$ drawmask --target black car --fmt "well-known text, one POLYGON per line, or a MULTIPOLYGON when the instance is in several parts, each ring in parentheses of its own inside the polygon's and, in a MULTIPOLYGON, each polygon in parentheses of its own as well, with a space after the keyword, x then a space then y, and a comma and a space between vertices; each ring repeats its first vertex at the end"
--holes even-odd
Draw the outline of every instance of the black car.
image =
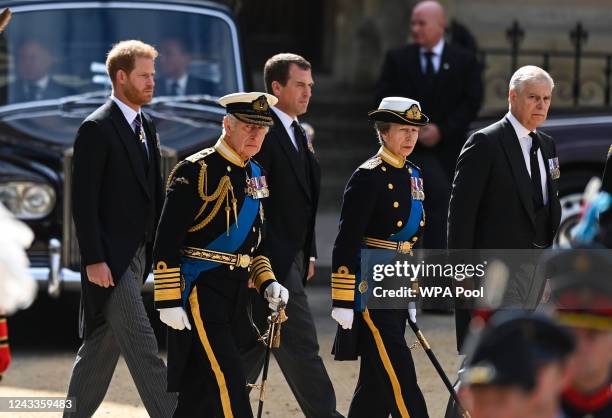
POLYGON ((556 240, 557 245, 565 245, 569 243, 569 234, 579 219, 582 209, 582 195, 588 182, 594 177, 601 178, 605 163, 608 150, 612 142, 612 115, 600 113, 588 113, 557 116, 549 118, 541 128, 545 132, 552 136, 555 140, 561 171, 559 187, 559 197, 561 202, 562 212, 561 222, 556 240))
MULTIPOLYGON (((190 52, 189 75, 201 80, 199 90, 157 97, 145 110, 154 118, 161 143, 163 170, 167 176, 177 160, 211 144, 219 137, 224 110, 214 100, 224 94, 245 90, 245 77, 240 41, 235 19, 228 8, 218 4, 199 1, 151 1, 0 1, 0 8, 10 7, 13 17, 7 29, 0 37, 0 201, 34 230, 36 238, 28 252, 33 275, 50 295, 57 296, 63 290, 80 290, 80 257, 70 210, 70 186, 72 147, 77 129, 84 117, 107 100, 110 93, 110 81, 105 70, 106 53, 115 42, 127 39, 138 39, 158 47, 169 39, 180 42, 190 52)), ((161 80, 163 68, 158 64, 157 71, 161 80)))

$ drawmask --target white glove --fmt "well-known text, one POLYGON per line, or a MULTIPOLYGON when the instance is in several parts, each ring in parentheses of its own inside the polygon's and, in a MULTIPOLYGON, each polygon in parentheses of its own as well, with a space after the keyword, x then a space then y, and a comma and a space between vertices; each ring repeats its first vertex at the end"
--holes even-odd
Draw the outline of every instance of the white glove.
POLYGON ((351 329, 353 323, 354 317, 354 313, 353 309, 334 307, 331 314, 332 318, 338 322, 340 326, 344 329, 351 329))
POLYGON ((288 290, 276 281, 275 281, 266 287, 264 293, 264 297, 269 303, 269 307, 272 311, 277 312, 278 308, 281 301, 286 305, 289 298, 289 294, 288 290))
POLYGON ((191 326, 187 315, 185 311, 182 307, 175 307, 169 308, 158 309, 160 313, 160 320, 167 325, 172 328, 178 330, 182 330, 186 327, 187 329, 191 330, 191 326))
POLYGON ((417 312, 415 302, 409 302, 408 306, 408 310, 410 319, 413 323, 416 323, 416 316, 417 312))

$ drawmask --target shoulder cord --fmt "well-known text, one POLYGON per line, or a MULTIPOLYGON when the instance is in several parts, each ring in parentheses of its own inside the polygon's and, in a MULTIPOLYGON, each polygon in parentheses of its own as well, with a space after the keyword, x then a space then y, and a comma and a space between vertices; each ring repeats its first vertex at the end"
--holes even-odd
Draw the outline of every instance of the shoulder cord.
POLYGON ((225 209, 226 211, 227 227, 226 232, 229 236, 230 216, 229 195, 231 192, 234 215, 237 224, 238 220, 237 215, 237 200, 234 194, 232 185, 229 176, 226 175, 222 177, 216 190, 212 195, 207 195, 207 180, 206 171, 207 167, 204 161, 198 161, 201 167, 200 170, 198 184, 198 191, 200 198, 205 202, 193 220, 197 220, 204 212, 207 206, 210 202, 215 201, 215 204, 209 214, 200 222, 189 229, 188 232, 195 232, 204 228, 217 214, 225 197, 226 205, 225 209))

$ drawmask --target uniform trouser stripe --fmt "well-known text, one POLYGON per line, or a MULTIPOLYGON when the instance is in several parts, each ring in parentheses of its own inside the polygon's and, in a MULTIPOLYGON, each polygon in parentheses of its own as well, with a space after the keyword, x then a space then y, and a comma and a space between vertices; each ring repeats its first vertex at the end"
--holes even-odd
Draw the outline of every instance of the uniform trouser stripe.
POLYGON ((194 321, 198 334, 200 340, 205 351, 209 361, 218 386, 223 412, 225 418, 233 418, 233 413, 231 407, 231 403, 226 383, 225 377, 216 358, 209 341, 201 318, 196 286, 194 286, 189 296, 189 300, 194 321))
POLYGON ((401 391, 400 384, 383 342, 382 338, 379 331, 370 317, 368 310, 366 309, 363 313, 363 317, 370 330, 372 333, 377 349, 381 360, 389 378, 392 386, 394 396, 398 410, 403 418, 411 418, 406 407, 401 391))

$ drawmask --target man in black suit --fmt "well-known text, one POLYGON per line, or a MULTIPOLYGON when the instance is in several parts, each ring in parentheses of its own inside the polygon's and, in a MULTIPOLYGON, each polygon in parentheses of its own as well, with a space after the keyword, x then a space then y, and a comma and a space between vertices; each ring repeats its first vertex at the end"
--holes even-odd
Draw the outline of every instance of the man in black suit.
MULTIPOLYGON (((536 66, 525 66, 515 72, 509 83, 509 111, 503 119, 473 134, 466 142, 458 159, 450 203, 448 225, 448 247, 452 249, 534 249, 550 247, 559 226, 561 211, 558 195, 559 164, 553 139, 537 129, 545 120, 549 109, 554 82, 548 73, 536 66)), ((516 307, 529 298, 522 288, 526 283, 521 283, 514 276, 509 279, 505 299, 516 307)), ((457 343, 460 350, 467 330, 471 314, 465 309, 456 309, 457 343)), ((536 283, 533 289, 539 295, 542 289, 542 283, 536 283)))
POLYGON ((52 99, 58 98, 72 94, 76 94, 76 90, 68 86, 62 85, 53 80, 50 74, 50 70, 53 64, 53 57, 49 49, 39 41, 33 40, 27 40, 20 45, 17 55, 17 78, 10 86, 11 102, 19 102, 52 99))
POLYGON ((409 97, 420 102, 422 109, 430 118, 430 124, 420 130, 418 143, 411 159, 423 169, 424 182, 427 193, 425 204, 427 219, 423 244, 425 248, 446 248, 446 220, 451 183, 457 157, 464 142, 469 125, 475 118, 481 105, 483 93, 480 67, 473 53, 445 42, 444 33, 446 22, 444 10, 437 1, 422 1, 414 7, 411 18, 411 32, 414 43, 387 52, 376 88, 376 104, 384 97, 395 96, 409 97))
MULTIPOLYGON (((257 161, 263 166, 271 195, 263 201, 266 224, 266 242, 272 266, 278 281, 288 289, 291 296, 285 312, 290 319, 283 325, 281 345, 273 353, 303 412, 308 417, 338 417, 334 390, 322 360, 318 354, 319 348, 313 320, 304 288, 315 272, 316 247, 315 236, 315 221, 320 185, 320 169, 312 145, 308 140, 297 118, 307 112, 313 84, 310 63, 300 56, 293 54, 276 54, 265 63, 264 78, 267 91, 278 98, 277 105, 271 109, 274 123, 267 135, 260 152, 256 156, 257 161)), ((264 347, 259 344, 244 354, 243 360, 249 381, 254 382, 261 370, 264 358, 264 347)), ((265 326, 266 310, 258 297, 253 301, 254 319, 260 329, 265 326)))
POLYGON ((158 96, 176 96, 206 94, 213 95, 217 94, 215 83, 189 74, 188 70, 193 58, 192 54, 184 44, 182 40, 178 38, 168 38, 161 43, 160 48, 160 67, 161 75, 156 82, 156 92, 158 96))
POLYGON ((89 417, 94 413, 104 398, 120 354, 124 357, 148 414, 153 417, 169 417, 176 407, 176 394, 166 393, 166 366, 158 356, 157 343, 143 304, 141 290, 152 264, 152 244, 163 201, 160 165, 160 154, 156 130, 150 118, 141 112, 141 106, 152 100, 154 85, 154 62, 157 52, 153 47, 138 41, 124 41, 115 45, 107 56, 107 70, 113 85, 113 93, 108 101, 86 118, 79 129, 74 147, 72 192, 73 196, 73 214, 82 260, 81 278, 82 290, 81 310, 83 343, 77 354, 67 394, 75 399, 76 411, 64 411, 67 417, 89 417))

